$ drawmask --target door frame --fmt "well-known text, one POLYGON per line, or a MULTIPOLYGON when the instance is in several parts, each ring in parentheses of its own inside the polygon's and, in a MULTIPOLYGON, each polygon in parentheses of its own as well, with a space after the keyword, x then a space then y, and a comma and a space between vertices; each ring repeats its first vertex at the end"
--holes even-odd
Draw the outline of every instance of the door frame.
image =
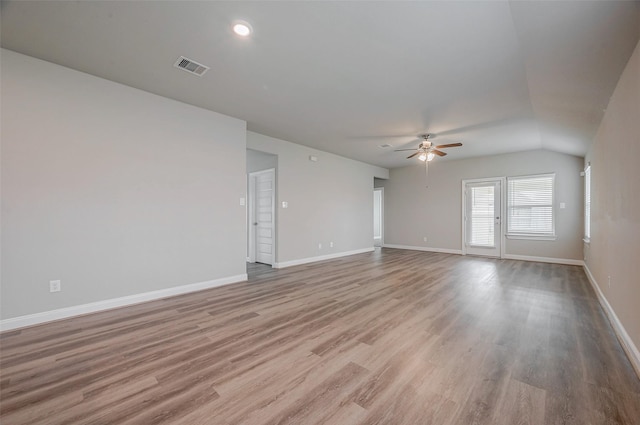
MULTIPOLYGON (((384 247, 384 187, 375 188, 374 186, 374 192, 376 191, 380 191, 381 200, 380 217, 380 228, 381 226, 380 232, 381 230, 380 237, 381 235, 380 242, 380 247, 384 247)), ((375 243, 375 235, 374 238, 374 247, 376 246, 375 243)))
POLYGON ((271 214, 272 220, 271 224, 273 229, 272 240, 271 266, 274 267, 276 263, 276 240, 277 236, 276 227, 276 195, 277 185, 276 183, 277 175, 275 167, 263 170, 248 173, 248 187, 247 218, 248 240, 248 251, 247 262, 252 263, 256 263, 256 227, 252 224, 256 218, 256 194, 255 185, 257 176, 262 174, 273 173, 272 208, 271 214))
POLYGON ((506 222, 505 218, 506 208, 506 176, 501 176, 499 177, 492 177, 472 179, 463 179, 462 182, 461 198, 462 212, 461 216, 462 236, 462 255, 467 255, 466 238, 467 229, 466 222, 466 215, 467 211, 466 206, 466 196, 465 192, 466 186, 469 183, 500 182, 500 224, 499 228, 500 232, 500 243, 499 256, 490 258, 504 258, 505 254, 506 234, 506 222))

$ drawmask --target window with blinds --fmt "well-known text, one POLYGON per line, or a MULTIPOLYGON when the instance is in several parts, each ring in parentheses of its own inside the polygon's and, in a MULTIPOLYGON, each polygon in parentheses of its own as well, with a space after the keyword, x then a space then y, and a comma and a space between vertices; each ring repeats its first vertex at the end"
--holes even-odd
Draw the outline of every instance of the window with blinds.
POLYGON ((585 197, 584 220, 585 227, 584 232, 584 236, 587 241, 590 239, 590 233, 591 201, 591 176, 590 165, 585 170, 585 197))
POLYGON ((507 234, 515 236, 543 236, 555 237, 555 229, 553 205, 554 195, 554 174, 517 177, 508 178, 507 205, 507 234))

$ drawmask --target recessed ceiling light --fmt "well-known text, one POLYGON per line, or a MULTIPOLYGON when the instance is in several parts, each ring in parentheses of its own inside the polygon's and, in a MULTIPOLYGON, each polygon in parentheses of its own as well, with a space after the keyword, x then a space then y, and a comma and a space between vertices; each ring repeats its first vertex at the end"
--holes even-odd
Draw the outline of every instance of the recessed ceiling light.
POLYGON ((242 21, 238 21, 234 23, 233 28, 234 33, 242 37, 246 37, 250 35, 252 31, 251 26, 246 22, 242 21))

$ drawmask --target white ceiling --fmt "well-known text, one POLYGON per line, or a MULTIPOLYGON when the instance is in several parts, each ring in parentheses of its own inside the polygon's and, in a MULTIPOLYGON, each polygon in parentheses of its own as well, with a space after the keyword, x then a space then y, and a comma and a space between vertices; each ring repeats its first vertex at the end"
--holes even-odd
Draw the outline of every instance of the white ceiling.
POLYGON ((82 1, 2 1, 1 41, 3 47, 157 94, 246 120, 250 130, 385 167, 407 166, 406 152, 393 152, 394 148, 415 147, 417 134, 435 132, 437 144, 460 140, 465 146, 448 150, 450 159, 542 148, 583 156, 592 139, 618 79, 640 37, 640 6, 638 1, 551 1, 299 2, 82 1), (180 55, 212 67, 202 78, 172 67, 180 55), (240 19, 250 22, 255 32, 250 39, 240 39, 230 31, 232 21, 240 19), (393 148, 378 148, 388 142, 393 148))

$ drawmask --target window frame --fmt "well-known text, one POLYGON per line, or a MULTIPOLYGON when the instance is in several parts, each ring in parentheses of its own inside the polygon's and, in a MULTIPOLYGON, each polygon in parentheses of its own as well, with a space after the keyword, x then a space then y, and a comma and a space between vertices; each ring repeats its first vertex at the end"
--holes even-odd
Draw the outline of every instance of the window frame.
POLYGON ((584 185, 584 239, 583 237, 584 242, 589 243, 591 235, 591 166, 592 165, 588 164, 584 171, 584 178, 585 176, 584 185))
POLYGON ((505 211, 507 220, 505 232, 506 238, 510 239, 533 240, 557 240, 556 227, 556 211, 555 204, 556 194, 555 173, 547 173, 545 174, 538 174, 518 176, 507 177, 506 200, 506 209, 505 211), (511 208, 512 208, 511 203, 512 194, 510 182, 516 180, 521 180, 536 179, 539 178, 551 178, 551 225, 551 232, 547 233, 525 232, 510 232, 511 208))

